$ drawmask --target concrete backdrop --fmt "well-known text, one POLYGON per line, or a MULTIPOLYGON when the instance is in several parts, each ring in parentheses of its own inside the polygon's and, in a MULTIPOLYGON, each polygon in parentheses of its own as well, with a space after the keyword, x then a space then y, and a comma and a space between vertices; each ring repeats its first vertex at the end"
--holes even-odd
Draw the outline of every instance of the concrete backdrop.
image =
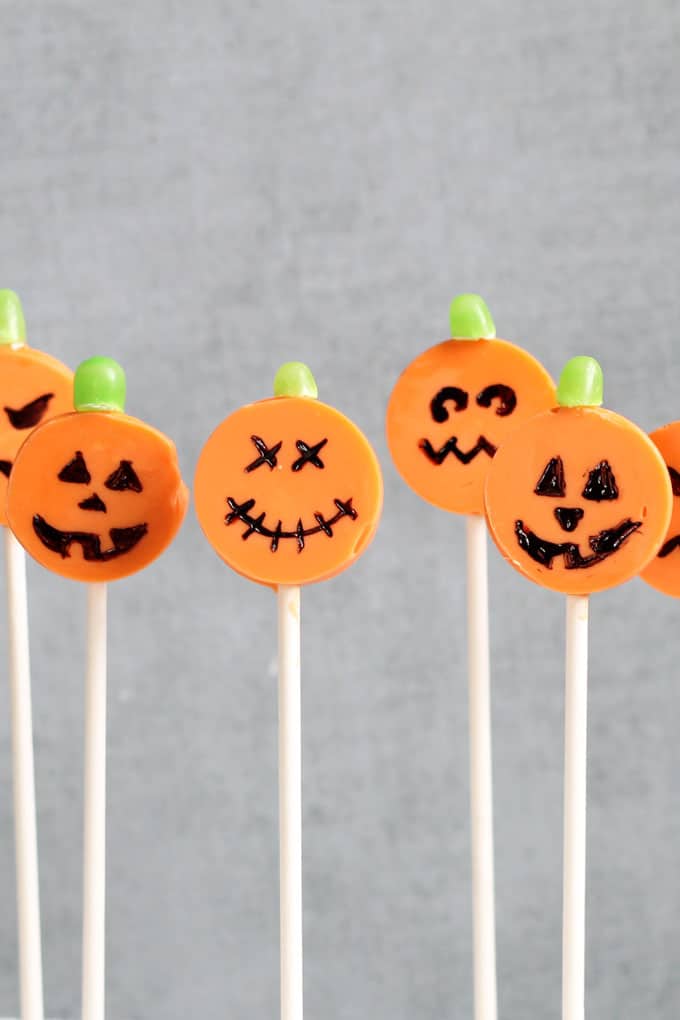
MULTIPOLYGON (((373 546, 354 570, 304 594, 304 740, 306 997, 308 1015, 326 1020, 437 1020, 472 1016, 462 522, 424 504, 400 483, 387 457, 382 428, 386 397, 399 371, 416 352, 446 336, 448 299, 466 289, 486 295, 501 335, 525 344, 554 374, 573 353, 594 353, 604 365, 607 404, 650 428, 680 415, 678 357, 680 222, 680 8, 671 0, 627 2, 290 0, 287 4, 142 0, 135 4, 0 2, 0 283, 22 293, 32 342, 74 364, 92 353, 110 353, 128 368, 130 410, 173 436, 188 480, 208 431, 239 403, 268 394, 277 364, 298 357, 312 364, 323 398, 353 416, 379 449, 387 482, 384 521, 373 546)), ((191 511, 177 542, 152 568, 112 589, 110 607, 108 1014, 114 1020, 274 1017, 278 1009, 275 601, 226 569, 204 542, 191 511)), ((680 606, 637 581, 592 601, 587 997, 591 1017, 673 1020, 680 1014, 680 947, 678 678, 680 606)), ((491 558, 500 1009, 503 1020, 559 1015, 560 945, 563 602, 516 577, 494 551, 491 558)), ((46 997, 50 1015, 75 1016, 79 1005, 84 590, 30 567, 30 584, 46 997)), ((0 1013, 17 1011, 17 990, 7 685, 0 682, 0 1013)))

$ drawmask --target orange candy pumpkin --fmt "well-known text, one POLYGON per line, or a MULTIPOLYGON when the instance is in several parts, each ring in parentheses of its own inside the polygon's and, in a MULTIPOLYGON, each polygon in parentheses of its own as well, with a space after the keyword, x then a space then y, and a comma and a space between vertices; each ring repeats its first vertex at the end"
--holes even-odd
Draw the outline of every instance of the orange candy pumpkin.
POLYGON ((25 549, 43 566, 65 577, 86 582, 107 582, 132 574, 151 563, 175 537, 186 512, 189 492, 181 480, 175 447, 165 435, 140 420, 122 413, 120 395, 122 369, 109 359, 92 358, 79 367, 74 381, 78 411, 54 418, 31 434, 18 454, 10 479, 7 504, 10 527, 25 549), (119 393, 115 398, 88 402, 82 398, 94 379, 101 392, 102 374, 109 373, 109 385, 119 393))
POLYGON ((515 431, 498 451, 488 475, 485 496, 488 525, 493 539, 510 564, 533 582, 566 594, 585 595, 621 584, 635 576, 654 557, 667 531, 671 510, 671 487, 663 458, 646 434, 622 416, 594 405, 601 401, 601 374, 596 361, 578 358, 567 364, 560 383, 560 400, 569 402, 533 418, 515 431), (589 374, 583 396, 570 396, 569 377, 584 371, 589 374))
POLYGON ((225 419, 208 439, 198 459, 194 483, 194 497, 198 519, 208 541, 227 564, 243 576, 266 585, 301 585, 330 578, 350 565, 363 552, 376 531, 382 504, 382 478, 376 455, 361 431, 343 414, 315 398, 316 387, 307 367, 295 362, 281 368, 278 379, 293 371, 293 392, 311 395, 281 395, 242 407, 225 419))
POLYGON ((72 407, 73 373, 59 360, 25 345, 25 327, 19 298, 12 291, 0 291, 0 525, 7 525, 6 498, 7 484, 18 450, 32 429, 53 416, 63 413, 72 407))
POLYGON ((680 421, 676 421, 662 427, 650 434, 650 438, 661 453, 667 467, 674 499, 671 521, 662 545, 657 554, 643 571, 641 575, 644 581, 665 594, 680 598, 680 421))
POLYGON ((521 348, 497 338, 487 307, 475 295, 463 295, 452 304, 452 332, 455 337, 424 351, 405 369, 394 387, 387 407, 386 434, 391 457, 405 482, 425 500, 445 510, 468 514, 482 514, 484 482, 494 454, 520 422, 555 404, 554 382, 539 362, 521 348))

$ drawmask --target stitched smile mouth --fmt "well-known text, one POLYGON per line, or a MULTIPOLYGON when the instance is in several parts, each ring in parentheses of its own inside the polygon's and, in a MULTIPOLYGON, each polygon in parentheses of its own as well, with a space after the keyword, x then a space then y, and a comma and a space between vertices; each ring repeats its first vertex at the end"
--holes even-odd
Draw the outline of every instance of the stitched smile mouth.
POLYGON ((577 543, 569 542, 557 543, 541 538, 524 526, 523 520, 515 521, 515 529, 518 545, 536 562, 551 569, 553 558, 562 555, 564 566, 567 570, 586 568, 601 562, 619 549, 630 536, 641 527, 641 521, 635 522, 629 518, 614 528, 604 530, 588 538, 591 553, 584 557, 577 543))
POLYGON ((680 548, 680 535, 677 535, 665 541, 658 553, 658 558, 664 558, 671 554, 675 549, 680 548))
POLYGON ((73 543, 80 544, 85 561, 109 561, 131 551, 148 532, 148 524, 141 524, 124 528, 111 528, 109 534, 112 544, 110 548, 102 550, 100 536, 94 533, 71 531, 62 531, 53 527, 41 515, 33 515, 33 527, 36 535, 47 548, 65 558, 70 557, 70 548, 73 543))
POLYGON ((420 441, 419 446, 427 458, 436 465, 441 465, 450 453, 463 464, 468 464, 482 452, 486 453, 490 457, 494 457, 497 448, 483 436, 479 437, 474 447, 467 451, 462 451, 458 446, 457 436, 451 436, 443 446, 436 451, 428 438, 420 441))
POLYGON ((254 532, 270 540, 270 548, 272 552, 278 551, 280 540, 293 539, 297 541, 299 554, 304 550, 306 538, 323 532, 329 538, 333 537, 333 526, 346 517, 356 521, 358 514, 352 505, 352 498, 345 501, 334 499, 336 513, 326 520, 321 513, 313 513, 317 525, 305 528, 300 517, 294 530, 283 530, 280 519, 274 530, 264 524, 265 512, 256 517, 251 514, 256 502, 256 499, 250 499, 241 504, 229 496, 226 501, 231 511, 224 519, 227 526, 239 521, 247 526, 241 537, 246 541, 254 532))

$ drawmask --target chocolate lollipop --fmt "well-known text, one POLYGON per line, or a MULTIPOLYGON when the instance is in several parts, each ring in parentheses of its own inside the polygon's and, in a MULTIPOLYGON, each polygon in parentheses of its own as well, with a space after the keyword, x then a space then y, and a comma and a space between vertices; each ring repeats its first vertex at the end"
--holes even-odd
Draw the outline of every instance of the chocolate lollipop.
POLYGON ((563 953, 563 1020, 583 1020, 584 1013, 588 612, 588 595, 628 581, 652 560, 666 535, 671 513, 671 485, 663 458, 647 435, 621 415, 602 409, 602 372, 594 358, 577 357, 567 363, 560 378, 557 407, 530 420, 509 437, 497 453, 487 479, 485 496, 487 518, 492 537, 509 563, 531 581, 566 595, 565 796, 564 834, 563 953))

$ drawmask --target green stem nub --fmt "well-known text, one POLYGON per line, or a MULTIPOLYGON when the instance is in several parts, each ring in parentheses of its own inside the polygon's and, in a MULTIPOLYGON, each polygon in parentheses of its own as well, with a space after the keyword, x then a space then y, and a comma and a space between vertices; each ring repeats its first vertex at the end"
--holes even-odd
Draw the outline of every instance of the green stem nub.
POLYGON ((484 300, 476 294, 463 294, 458 296, 452 301, 449 309, 450 337, 454 339, 468 340, 491 339, 496 338, 496 328, 490 312, 484 300))
POLYGON ((26 330, 24 316, 21 302, 17 294, 13 290, 3 289, 0 292, 0 345, 23 346, 26 342, 26 330))
POLYGON ((274 381, 274 395, 278 397, 285 396, 309 397, 318 398, 318 388, 312 372, 307 365, 301 362, 286 362, 278 369, 274 381))
POLYGON ((584 356, 578 356, 569 360, 564 367, 560 376, 557 391, 558 405, 565 407, 592 406, 601 406, 603 401, 603 375, 601 367, 595 358, 584 356))
POLYGON ((114 360, 108 357, 96 356, 83 361, 76 370, 74 378, 74 406, 77 411, 110 411, 123 412, 125 408, 126 388, 126 378, 123 368, 114 360))

